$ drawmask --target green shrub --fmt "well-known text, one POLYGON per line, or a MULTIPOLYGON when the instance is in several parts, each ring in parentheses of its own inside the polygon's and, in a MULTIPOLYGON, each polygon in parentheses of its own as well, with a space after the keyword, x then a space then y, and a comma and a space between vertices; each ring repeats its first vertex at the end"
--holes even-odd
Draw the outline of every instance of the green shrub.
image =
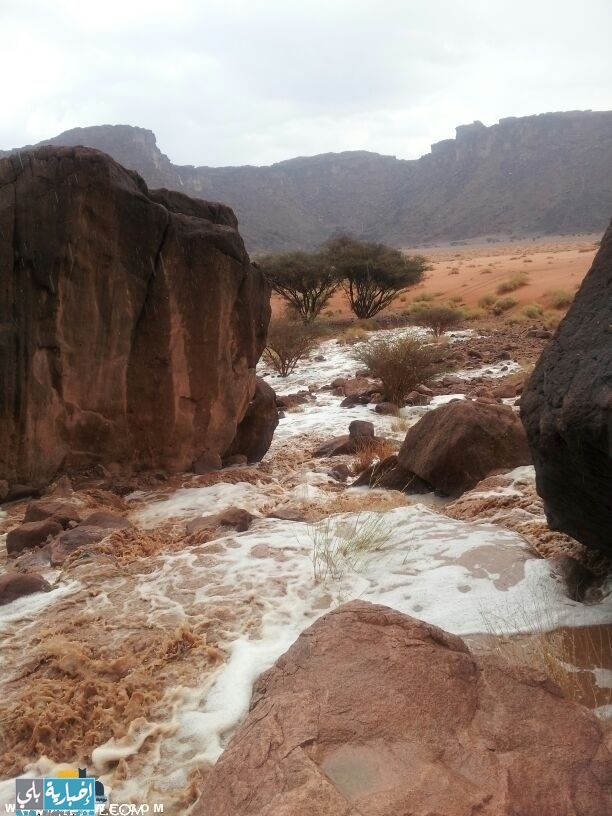
POLYGON ((524 316, 529 319, 537 319, 542 315, 543 311, 543 307, 538 303, 532 303, 524 306, 520 313, 524 316))
POLYGON ((517 272, 510 278, 500 284, 496 290, 497 294, 506 294, 515 291, 525 285, 529 282, 529 277, 526 272, 517 272))
POLYGON ((487 317, 487 311, 482 308, 473 308, 469 309, 463 309, 463 319, 468 322, 482 319, 487 317))
POLYGON ((496 299, 494 295, 490 293, 486 293, 486 294, 480 297, 477 303, 480 308, 486 309, 490 309, 494 304, 496 299))
POLYGON ((424 291, 415 295, 413 301, 416 302, 428 302, 432 300, 436 297, 435 293, 428 291, 424 291))
POLYGON ((372 375, 382 380, 386 399, 398 405, 403 405, 408 394, 417 386, 444 370, 448 365, 445 359, 445 352, 440 346, 427 344, 420 340, 409 337, 377 340, 355 351, 354 357, 368 368, 372 375))
POLYGON ((493 314, 498 316, 507 311, 513 308, 517 305, 518 301, 513 298, 508 297, 496 300, 492 308, 493 314))
POLYGON ((457 326, 462 322, 463 316, 462 312, 454 308, 443 306, 429 306, 416 311, 413 317, 413 322, 417 325, 430 329, 437 339, 446 331, 457 326))
POLYGON ((565 290, 556 290, 550 293, 550 302, 554 309, 563 309, 569 307, 573 300, 573 295, 565 290))

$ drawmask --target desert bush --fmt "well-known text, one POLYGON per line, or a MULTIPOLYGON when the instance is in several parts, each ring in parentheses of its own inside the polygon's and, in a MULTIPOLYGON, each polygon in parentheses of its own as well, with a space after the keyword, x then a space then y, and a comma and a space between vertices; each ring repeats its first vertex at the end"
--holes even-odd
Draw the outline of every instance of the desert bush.
POLYGON ((563 309, 569 307, 573 300, 573 296, 565 290, 556 290, 550 293, 550 302, 554 309, 563 309))
POLYGON ((285 316, 280 318, 273 318, 270 323, 266 346, 262 355, 267 363, 282 377, 286 377, 294 371, 299 361, 307 357, 316 344, 318 337, 318 330, 312 326, 285 316))
POLYGON ((562 319, 562 315, 557 311, 545 311, 542 317, 542 322, 544 326, 548 329, 552 329, 556 328, 562 319))
POLYGON ((448 363, 445 358, 445 350, 436 345, 427 344, 420 340, 410 337, 377 340, 357 349, 354 354, 355 359, 364 364, 373 375, 381 379, 384 387, 385 398, 399 406, 403 405, 407 396, 415 387, 444 370, 448 363))
POLYGON ((381 461, 396 452, 396 444, 391 441, 384 438, 370 437, 359 437, 356 443, 356 454, 353 463, 353 470, 356 475, 365 470, 377 461, 381 461))
POLYGON ((365 342, 369 336, 369 331, 357 325, 349 325, 336 339, 336 343, 340 345, 353 345, 359 342, 365 342))
POLYGON ((421 309, 414 313, 413 322, 417 325, 430 329, 437 340, 444 332, 459 325, 462 321, 463 315, 461 311, 447 306, 429 306, 421 309))
POLYGON ((538 302, 525 305, 521 311, 521 314, 525 317, 529 319, 536 319, 540 317, 543 312, 543 308, 538 302))
POLYGON ((467 322, 481 320, 486 317, 488 313, 485 309, 481 308, 472 308, 470 309, 463 309, 463 319, 467 322))
POLYGON ((496 300, 492 308, 493 314, 498 316, 507 311, 513 308, 517 305, 518 301, 513 298, 508 297, 496 300))
POLYGON ((494 305, 496 299, 494 295, 490 293, 487 293, 479 298, 477 303, 480 308, 489 309, 494 305))
POLYGON ((526 272, 517 272, 508 279, 499 285, 496 290, 497 294, 506 294, 515 291, 525 285, 529 282, 529 277, 526 272))
POLYGON ((414 302, 429 302, 433 300, 436 296, 434 292, 427 291, 423 291, 416 294, 413 299, 414 302))

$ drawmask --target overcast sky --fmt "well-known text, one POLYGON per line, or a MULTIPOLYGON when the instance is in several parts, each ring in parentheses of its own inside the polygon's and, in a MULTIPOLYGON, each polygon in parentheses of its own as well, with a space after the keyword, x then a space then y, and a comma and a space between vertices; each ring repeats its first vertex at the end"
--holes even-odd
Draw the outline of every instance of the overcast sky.
POLYGON ((489 125, 508 115, 522 116, 551 110, 612 109, 612 0, 313 0, 106 0, 102 3, 85 0, 0 0, 0 67, 3 79, 0 148, 6 149, 41 140, 76 126, 125 123, 155 131, 159 146, 175 163, 200 165, 265 164, 295 156, 354 149, 366 149, 413 159, 428 151, 430 143, 454 136, 454 126, 478 119, 489 125))

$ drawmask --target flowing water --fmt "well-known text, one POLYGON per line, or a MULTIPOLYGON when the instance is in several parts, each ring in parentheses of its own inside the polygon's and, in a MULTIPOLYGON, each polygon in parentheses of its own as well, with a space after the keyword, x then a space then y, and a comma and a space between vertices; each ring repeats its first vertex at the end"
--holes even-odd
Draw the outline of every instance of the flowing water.
MULTIPOLYGON (((310 454, 319 442, 345 430, 352 418, 373 420, 377 433, 401 439, 406 431, 393 431, 393 417, 379 416, 363 405, 349 411, 339 408, 340 398, 315 390, 341 373, 353 373, 357 367, 344 348, 329 340, 319 351, 326 360, 309 362, 282 384, 284 393, 311 387, 314 400, 283 418, 270 451, 261 465, 223 472, 219 484, 185 476, 184 484, 127 496, 128 513, 138 530, 115 532, 105 545, 80 552, 59 570, 47 570, 53 591, 23 598, 0 608, 2 688, 0 746, 1 768, 0 807, 14 801, 14 776, 53 775, 62 768, 84 766, 104 783, 112 803, 164 803, 166 813, 185 815, 197 797, 199 787, 248 709, 252 683, 319 616, 353 597, 383 603, 464 636, 488 632, 494 618, 498 630, 508 635, 536 626, 538 599, 546 599, 546 627, 576 637, 612 621, 610 603, 586 606, 570 601, 552 577, 546 561, 535 557, 518 534, 495 525, 453 520, 420 500, 415 504, 401 494, 342 488, 310 454), (243 507, 256 517, 250 529, 211 540, 186 535, 184 522, 231 507, 243 507), (268 517, 269 511, 288 506, 302 510, 304 522, 268 517)), ((612 672, 606 649, 594 658, 584 658, 597 693, 595 705, 606 706, 612 672)), ((407 422, 416 421, 425 409, 406 409, 407 422)), ((574 650, 572 660, 579 666, 580 650, 574 650)))

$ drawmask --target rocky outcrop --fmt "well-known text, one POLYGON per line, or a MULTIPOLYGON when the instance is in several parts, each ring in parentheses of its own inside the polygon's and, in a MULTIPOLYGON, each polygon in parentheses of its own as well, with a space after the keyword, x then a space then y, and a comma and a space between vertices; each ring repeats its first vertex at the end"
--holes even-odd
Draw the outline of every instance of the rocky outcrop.
POLYGON ((569 311, 541 356, 521 398, 521 414, 533 454, 538 492, 543 499, 548 522, 552 529, 567 533, 588 547, 612 555, 612 361, 612 223, 603 237, 600 249, 569 311))
POLYGON ((457 399, 430 411, 409 429, 397 457, 397 462, 387 461, 380 471, 373 474, 377 486, 402 489, 406 492, 423 492, 424 485, 441 494, 455 497, 470 489, 487 476, 497 470, 509 470, 532 462, 524 430, 518 417, 510 407, 494 403, 457 399))
POLYGON ((73 129, 46 141, 57 145, 88 145, 108 152, 124 165, 141 173, 150 185, 169 187, 195 195, 227 202, 238 212, 248 249, 265 251, 317 247, 338 231, 402 246, 424 242, 515 234, 588 232, 603 230, 612 210, 612 112, 575 111, 505 119, 489 128, 478 122, 456 128, 456 137, 433 145, 431 152, 416 160, 403 160, 362 150, 297 158, 264 167, 199 167, 174 165, 158 148, 153 132, 129 126, 104 126, 73 129))
POLYGON ((192 816, 293 816, 303 814, 322 816, 464 816, 477 813, 483 816, 601 816, 612 811, 612 761, 599 722, 589 710, 564 699, 559 688, 542 674, 526 667, 513 666, 495 657, 475 657, 460 638, 383 606, 354 601, 317 620, 254 686, 249 715, 207 778, 192 816))
POLYGON ((361 420, 353 420, 348 426, 349 434, 335 437, 318 446, 313 453, 313 457, 330 457, 338 455, 350 455, 368 451, 374 453, 389 442, 383 437, 375 436, 373 422, 361 420))
POLYGON ((0 575, 0 605, 7 604, 21 597, 35 593, 49 591, 51 588, 50 584, 41 576, 36 574, 23 574, 11 571, 0 575))
POLYGON ((218 463, 234 437, 254 391, 255 366, 264 345, 269 315, 269 290, 259 271, 250 265, 232 210, 223 205, 191 199, 179 193, 148 190, 142 179, 98 151, 78 148, 43 148, 0 160, 0 383, 0 480, 44 483, 61 470, 76 470, 112 462, 123 468, 185 470, 202 457, 218 463))
POLYGON ((241 455, 245 457, 248 463, 253 463, 261 460, 268 450, 272 441, 273 435, 279 421, 275 391, 261 377, 255 377, 254 392, 243 418, 238 426, 236 434, 230 446, 225 452, 223 457, 225 460, 241 455))

